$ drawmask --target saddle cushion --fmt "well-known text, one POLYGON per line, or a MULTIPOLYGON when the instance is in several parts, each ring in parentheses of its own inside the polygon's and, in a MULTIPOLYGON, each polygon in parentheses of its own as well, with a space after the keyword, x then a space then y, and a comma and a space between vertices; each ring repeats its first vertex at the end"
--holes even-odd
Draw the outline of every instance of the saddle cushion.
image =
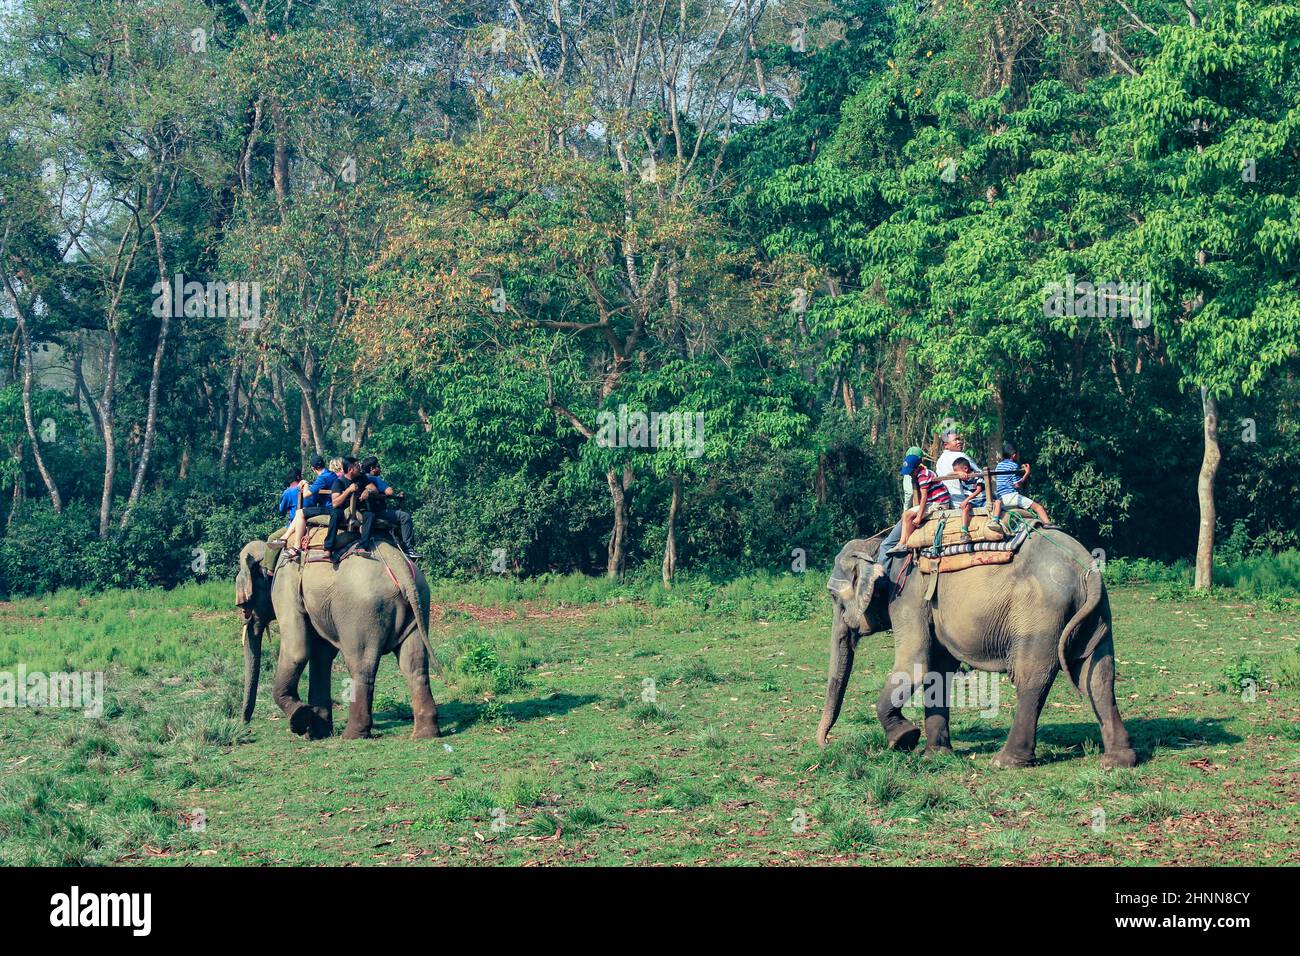
POLYGON ((1015 557, 1015 552, 1009 551, 984 551, 947 555, 936 558, 923 556, 918 559, 918 568, 922 574, 942 573, 960 571, 974 566, 1009 563, 1015 557))
MULTIPOLYGON (((905 543, 905 547, 912 550, 932 549, 940 521, 945 523, 940 547, 944 548, 961 543, 961 516, 959 510, 954 509, 935 513, 927 518, 905 543)), ((1031 524, 1039 524, 1034 514, 1020 509, 1004 508, 1002 518, 1003 528, 1001 532, 988 527, 989 518, 988 509, 983 506, 972 509, 970 529, 970 543, 999 542, 1006 538, 1008 513, 1014 513, 1031 524)))

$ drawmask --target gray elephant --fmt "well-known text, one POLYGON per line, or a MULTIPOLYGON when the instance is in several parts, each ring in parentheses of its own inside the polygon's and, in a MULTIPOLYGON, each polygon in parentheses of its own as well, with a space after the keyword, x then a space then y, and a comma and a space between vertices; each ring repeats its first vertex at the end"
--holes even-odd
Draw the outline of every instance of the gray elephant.
POLYGON ((837 557, 829 586, 834 607, 826 703, 816 736, 822 747, 840 712, 859 639, 892 627, 896 657, 876 707, 889 747, 903 751, 915 747, 922 731, 902 716, 902 707, 918 689, 922 691, 927 752, 950 752, 949 719, 953 677, 962 662, 980 671, 1007 672, 1016 688, 1016 710, 1008 739, 992 763, 1000 767, 1024 767, 1033 763, 1038 719, 1058 670, 1064 671, 1075 688, 1089 700, 1100 723, 1104 747, 1103 768, 1135 766, 1136 760, 1114 696, 1115 669, 1110 609, 1104 584, 1090 553, 1071 537, 1057 529, 1040 529, 1028 537, 1011 563, 979 566, 932 576, 913 571, 899 594, 888 580, 876 587, 874 558, 882 537, 849 541, 837 557))
POLYGON ((437 709, 429 687, 428 666, 434 657, 428 635, 429 589, 421 572, 394 545, 377 541, 369 557, 352 555, 335 566, 328 560, 300 564, 282 560, 271 579, 261 570, 266 544, 255 540, 241 551, 236 579, 236 602, 245 611, 244 644, 245 665, 244 720, 251 720, 257 688, 263 634, 271 618, 279 621, 280 647, 272 695, 296 733, 318 738, 333 734, 330 667, 341 650, 352 679, 353 692, 344 738, 371 737, 374 683, 380 658, 389 651, 397 656, 411 694, 415 738, 438 737, 437 709), (310 663, 308 702, 298 697, 299 679, 310 663))

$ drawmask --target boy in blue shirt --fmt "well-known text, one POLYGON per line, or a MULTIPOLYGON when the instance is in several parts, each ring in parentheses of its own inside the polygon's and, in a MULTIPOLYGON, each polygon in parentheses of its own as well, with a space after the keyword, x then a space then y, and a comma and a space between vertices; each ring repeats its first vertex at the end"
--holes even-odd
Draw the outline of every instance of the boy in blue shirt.
POLYGON ((1018 460, 1018 452, 1012 443, 1004 442, 1002 452, 1002 458, 994 469, 995 485, 995 493, 1001 504, 1006 506, 1033 510, 1043 524, 1050 524, 1050 520, 1044 508, 1039 504, 1021 493, 1021 489, 1028 479, 1030 470, 1029 464, 1019 465, 1018 460))
MULTIPOLYGON (((965 498, 961 501, 961 523, 960 542, 970 543, 969 525, 973 508, 985 505, 989 498, 986 494, 985 482, 983 477, 974 472, 969 460, 965 458, 958 458, 951 464, 965 498)), ((1000 499, 993 497, 988 525, 998 531, 1002 530, 1000 519, 1002 504, 1000 499)))

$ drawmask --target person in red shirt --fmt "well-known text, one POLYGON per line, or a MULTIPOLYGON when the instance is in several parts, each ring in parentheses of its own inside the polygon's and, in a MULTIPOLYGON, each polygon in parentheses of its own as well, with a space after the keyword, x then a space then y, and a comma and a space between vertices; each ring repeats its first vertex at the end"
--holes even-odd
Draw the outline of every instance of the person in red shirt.
POLYGON ((917 505, 904 514, 901 541, 906 542, 928 514, 951 508, 951 495, 946 487, 931 470, 924 465, 919 455, 908 455, 900 471, 900 475, 911 475, 914 483, 917 505))

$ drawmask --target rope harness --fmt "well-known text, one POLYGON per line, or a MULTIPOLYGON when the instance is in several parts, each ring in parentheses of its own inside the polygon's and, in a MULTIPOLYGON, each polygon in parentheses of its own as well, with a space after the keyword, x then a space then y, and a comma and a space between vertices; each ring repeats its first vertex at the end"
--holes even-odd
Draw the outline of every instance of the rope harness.
POLYGON ((1062 552, 1068 558, 1086 572, 1094 571, 1096 564, 1095 560, 1091 565, 1087 565, 1082 562, 1067 549, 1054 541, 1048 536, 1041 534, 1041 529, 1025 519, 1020 514, 1009 510, 1006 514, 1006 521, 1008 532, 1014 534, 1021 528, 1027 529, 1027 536, 1038 534, 1048 543, 1062 552))
POLYGON ((947 516, 943 515, 939 520, 933 542, 931 548, 924 552, 925 555, 931 557, 938 557, 942 552, 942 543, 945 526, 946 526, 947 516))

